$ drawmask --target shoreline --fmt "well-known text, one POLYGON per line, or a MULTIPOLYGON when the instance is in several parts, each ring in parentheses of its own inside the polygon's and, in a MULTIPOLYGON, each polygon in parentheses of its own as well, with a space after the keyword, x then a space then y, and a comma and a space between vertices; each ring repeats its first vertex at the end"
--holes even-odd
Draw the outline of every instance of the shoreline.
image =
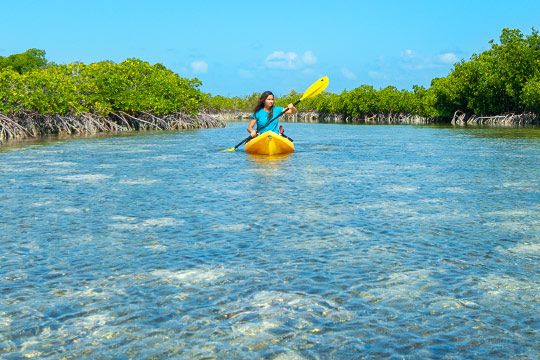
MULTIPOLYGON (((435 118, 399 113, 393 113, 387 114, 383 113, 368 115, 360 118, 356 118, 339 114, 319 113, 315 111, 308 111, 290 115, 283 115, 284 122, 301 123, 353 124, 409 125, 450 125, 458 127, 477 126, 512 128, 536 126, 540 126, 540 116, 532 113, 498 115, 494 116, 484 116, 468 115, 461 112, 456 112, 452 118, 435 118)), ((230 121, 230 119, 239 119, 246 120, 250 117, 248 112, 223 112, 215 114, 225 121, 230 121)))
POLYGON ((75 136, 89 136, 107 134, 117 134, 137 131, 182 130, 225 127, 226 123, 222 118, 213 114, 203 113, 194 116, 181 113, 172 114, 160 117, 148 113, 140 114, 136 116, 122 112, 116 112, 105 117, 92 114, 82 114, 75 116, 45 115, 24 113, 11 116, 0 114, 0 146, 15 143, 22 140, 37 139, 54 136, 58 137, 75 136))
POLYGON ((540 116, 531 113, 517 114, 509 114, 493 116, 478 116, 474 115, 470 116, 466 114, 458 112, 450 119, 426 117, 415 115, 396 113, 386 114, 382 113, 356 118, 339 114, 320 114, 316 112, 307 112, 305 113, 283 116, 290 122, 323 123, 350 124, 362 124, 423 125, 432 125, 436 124, 443 125, 450 125, 458 127, 475 126, 482 126, 508 128, 519 127, 540 126, 540 116))
MULTIPOLYGON (((181 130, 225 127, 227 123, 236 120, 248 120, 249 112, 231 111, 208 113, 204 112, 194 116, 181 113, 172 114, 161 117, 148 113, 140 114, 136 116, 122 112, 112 113, 106 117, 98 116, 94 114, 81 114, 76 116, 42 115, 34 113, 22 113, 9 116, 0 113, 0 146, 17 143, 22 140, 35 140, 48 137, 90 136, 107 134, 117 134, 138 131, 181 130)), ((494 116, 479 116, 456 112, 452 119, 424 117, 415 115, 397 113, 385 114, 375 114, 358 118, 337 114, 319 113, 315 111, 308 111, 282 117, 285 122, 302 123, 397 125, 448 125, 456 127, 468 127, 519 128, 540 126, 540 116, 532 113, 498 115, 494 116)))

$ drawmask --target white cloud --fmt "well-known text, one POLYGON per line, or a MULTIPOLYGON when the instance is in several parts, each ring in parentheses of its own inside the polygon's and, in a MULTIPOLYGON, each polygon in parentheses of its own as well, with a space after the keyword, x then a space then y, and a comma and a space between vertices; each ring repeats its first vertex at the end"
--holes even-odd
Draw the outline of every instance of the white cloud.
POLYGON ((341 71, 342 75, 349 80, 355 80, 357 77, 350 69, 343 67, 342 66, 341 71))
POLYGON ((305 66, 314 65, 317 61, 315 54, 311 51, 306 51, 301 57, 295 52, 274 51, 266 57, 265 62, 265 66, 269 68, 274 69, 295 70, 305 66))
POLYGON ((452 64, 458 61, 458 59, 455 53, 450 52, 448 53, 440 54, 438 57, 439 61, 443 63, 450 64, 452 64))
POLYGON ((299 66, 299 58, 297 54, 293 52, 286 53, 282 51, 275 51, 268 55, 265 61, 265 65, 270 68, 290 70, 295 69, 299 66))
POLYGON ((399 64, 400 68, 411 71, 422 71, 444 67, 450 64, 454 64, 459 60, 456 54, 452 52, 443 53, 436 55, 432 55, 418 54, 411 50, 406 50, 401 53, 401 60, 399 64))
POLYGON ((196 73, 206 73, 208 70, 208 64, 204 61, 198 60, 200 61, 195 61, 190 64, 192 70, 196 73))
POLYGON ((404 50, 401 54, 402 57, 409 58, 413 57, 415 54, 415 52, 414 51, 410 49, 405 49, 407 50, 404 50))

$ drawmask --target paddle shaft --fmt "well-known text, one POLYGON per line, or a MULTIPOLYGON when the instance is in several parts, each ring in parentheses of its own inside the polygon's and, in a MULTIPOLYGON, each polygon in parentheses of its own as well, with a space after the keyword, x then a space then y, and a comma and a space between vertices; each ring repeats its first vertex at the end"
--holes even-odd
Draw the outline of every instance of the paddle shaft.
MULTIPOLYGON (((280 114, 273 118, 268 121, 267 122, 264 126, 256 130, 259 132, 261 131, 269 125, 275 120, 282 116, 283 115, 288 111, 288 107, 287 109, 281 112, 280 114)), ((251 135, 245 139, 234 147, 234 151, 235 150, 240 146, 246 143, 251 139, 252 139, 251 135)), ((298 105, 301 101, 301 99, 300 99, 293 103, 293 107, 294 106, 298 105)))

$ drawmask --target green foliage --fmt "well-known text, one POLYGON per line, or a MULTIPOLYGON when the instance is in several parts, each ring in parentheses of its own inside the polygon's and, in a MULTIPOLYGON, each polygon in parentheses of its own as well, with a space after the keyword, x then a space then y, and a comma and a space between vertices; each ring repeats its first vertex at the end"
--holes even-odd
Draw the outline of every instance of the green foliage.
POLYGON ((205 95, 203 103, 204 107, 207 111, 215 112, 222 111, 243 111, 247 112, 251 110, 250 108, 251 104, 249 98, 233 97, 230 98, 219 95, 215 96, 211 96, 210 94, 203 94, 205 95))
POLYGON ((145 112, 161 115, 182 111, 188 113, 197 113, 203 100, 203 96, 199 89, 201 82, 197 79, 185 79, 180 77, 160 64, 151 65, 146 62, 136 59, 128 59, 118 65, 111 62, 103 62, 91 64, 87 66, 81 65, 75 74, 80 77, 81 89, 95 111, 102 109, 118 110, 132 113, 145 112))
POLYGON ((89 112, 105 115, 112 111, 123 111, 129 113, 141 113, 146 112, 159 115, 181 112, 192 114, 198 113, 205 99, 199 88, 201 84, 200 80, 182 78, 160 64, 153 65, 137 59, 128 59, 119 64, 107 61, 87 65, 80 63, 65 65, 55 65, 44 68, 37 68, 21 74, 11 66, 0 70, 0 111, 7 113, 22 111, 29 111, 44 114, 73 114, 89 112))
POLYGON ((0 57, 0 70, 8 68, 12 69, 20 74, 28 72, 34 69, 42 68, 46 66, 47 62, 45 58, 45 51, 37 49, 30 49, 22 53, 16 54, 5 57, 0 57))
POLYGON ((540 114, 540 74, 537 74, 534 78, 528 80, 523 89, 522 96, 522 103, 528 110, 538 114, 540 114))
MULTIPOLYGON (((435 106, 443 116, 449 116, 457 110, 480 115, 492 115, 511 112, 521 112, 533 109, 527 105, 533 103, 531 99, 523 94, 525 85, 539 72, 540 52, 540 37, 537 31, 533 29, 531 36, 524 36, 519 30, 503 29, 500 38, 500 45, 490 41, 492 48, 478 55, 473 55, 469 61, 456 64, 448 77, 433 80, 432 87, 435 97, 435 106)), ((528 94, 532 94, 531 89, 528 94)))
POLYGON ((22 92, 20 74, 11 68, 6 68, 8 69, 0 70, 0 112, 5 113, 9 113, 16 112, 20 109, 18 105, 24 100, 24 96, 22 92))

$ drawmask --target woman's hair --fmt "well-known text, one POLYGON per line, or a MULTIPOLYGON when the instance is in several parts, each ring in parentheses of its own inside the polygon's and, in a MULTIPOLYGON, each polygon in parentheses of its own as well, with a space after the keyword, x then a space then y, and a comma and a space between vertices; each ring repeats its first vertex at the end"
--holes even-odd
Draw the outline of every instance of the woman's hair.
MULTIPOLYGON (((253 111, 254 116, 258 111, 264 107, 265 99, 266 101, 267 97, 271 95, 274 96, 272 92, 270 91, 266 91, 261 94, 261 95, 253 111)), ((267 117, 267 121, 273 118, 274 104, 270 109, 270 111, 267 117)))

